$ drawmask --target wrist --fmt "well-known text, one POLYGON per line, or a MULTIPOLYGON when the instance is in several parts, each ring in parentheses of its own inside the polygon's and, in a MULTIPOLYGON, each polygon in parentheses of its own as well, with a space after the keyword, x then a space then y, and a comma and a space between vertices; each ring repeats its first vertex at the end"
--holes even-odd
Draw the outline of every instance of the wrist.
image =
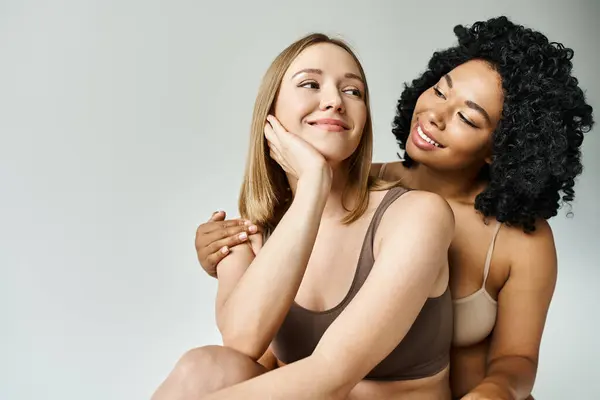
POLYGON ((298 189, 303 188, 304 190, 308 190, 325 198, 328 196, 331 189, 332 179, 332 172, 330 166, 326 163, 322 167, 310 169, 303 174, 298 181, 298 189))

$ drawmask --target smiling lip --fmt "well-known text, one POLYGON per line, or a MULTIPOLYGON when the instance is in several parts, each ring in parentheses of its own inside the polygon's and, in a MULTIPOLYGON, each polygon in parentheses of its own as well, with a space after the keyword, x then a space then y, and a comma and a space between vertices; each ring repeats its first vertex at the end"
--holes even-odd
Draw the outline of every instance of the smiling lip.
POLYGON ((430 132, 424 129, 420 122, 417 123, 411 134, 411 138, 414 145, 423 150, 431 151, 437 149, 444 148, 444 146, 440 144, 430 132))
POLYGON ((308 122, 311 126, 315 126, 329 131, 341 131, 350 129, 348 125, 341 120, 329 118, 321 119, 308 122))

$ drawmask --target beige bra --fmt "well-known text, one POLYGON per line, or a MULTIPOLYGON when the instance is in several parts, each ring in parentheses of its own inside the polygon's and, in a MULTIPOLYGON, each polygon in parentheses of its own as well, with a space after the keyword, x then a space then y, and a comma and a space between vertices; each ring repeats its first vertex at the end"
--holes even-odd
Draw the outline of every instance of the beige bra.
POLYGON ((491 261, 496 239, 502 224, 498 221, 487 253, 484 270, 484 276, 482 285, 480 289, 467 297, 453 300, 454 324, 453 345, 463 347, 471 346, 482 341, 489 336, 495 326, 497 313, 497 301, 490 296, 485 287, 490 268, 491 261))
MULTIPOLYGON (((489 336, 495 326, 497 314, 497 301, 493 299, 485 289, 487 278, 489 274, 490 266, 496 239, 502 224, 498 221, 487 253, 484 269, 483 283, 480 289, 467 297, 453 300, 454 327, 453 340, 453 346, 465 347, 473 345, 482 341, 489 336)), ((387 164, 383 164, 379 172, 378 177, 382 180, 387 164)))

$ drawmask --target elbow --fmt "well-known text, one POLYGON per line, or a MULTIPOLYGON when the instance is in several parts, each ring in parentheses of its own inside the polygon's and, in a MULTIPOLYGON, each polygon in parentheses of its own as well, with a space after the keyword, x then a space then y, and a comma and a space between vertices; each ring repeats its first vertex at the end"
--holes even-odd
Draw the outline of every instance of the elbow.
POLYGON ((257 362, 265 352, 257 341, 252 339, 249 335, 227 335, 223 334, 222 337, 224 346, 235 350, 249 357, 253 361, 257 362))
POLYGON ((258 361, 265 351, 267 346, 264 345, 260 335, 250 329, 235 324, 230 321, 224 321, 223 318, 217 318, 217 325, 222 337, 223 346, 233 349, 247 356, 254 361, 258 361))

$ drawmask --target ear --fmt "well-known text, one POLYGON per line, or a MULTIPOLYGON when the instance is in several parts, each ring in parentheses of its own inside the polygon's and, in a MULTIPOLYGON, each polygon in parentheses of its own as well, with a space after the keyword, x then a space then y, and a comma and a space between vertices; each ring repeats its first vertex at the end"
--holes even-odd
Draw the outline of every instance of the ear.
POLYGON ((487 155, 484 159, 484 162, 489 165, 491 165, 493 156, 492 149, 492 147, 491 142, 489 146, 488 145, 487 155))

